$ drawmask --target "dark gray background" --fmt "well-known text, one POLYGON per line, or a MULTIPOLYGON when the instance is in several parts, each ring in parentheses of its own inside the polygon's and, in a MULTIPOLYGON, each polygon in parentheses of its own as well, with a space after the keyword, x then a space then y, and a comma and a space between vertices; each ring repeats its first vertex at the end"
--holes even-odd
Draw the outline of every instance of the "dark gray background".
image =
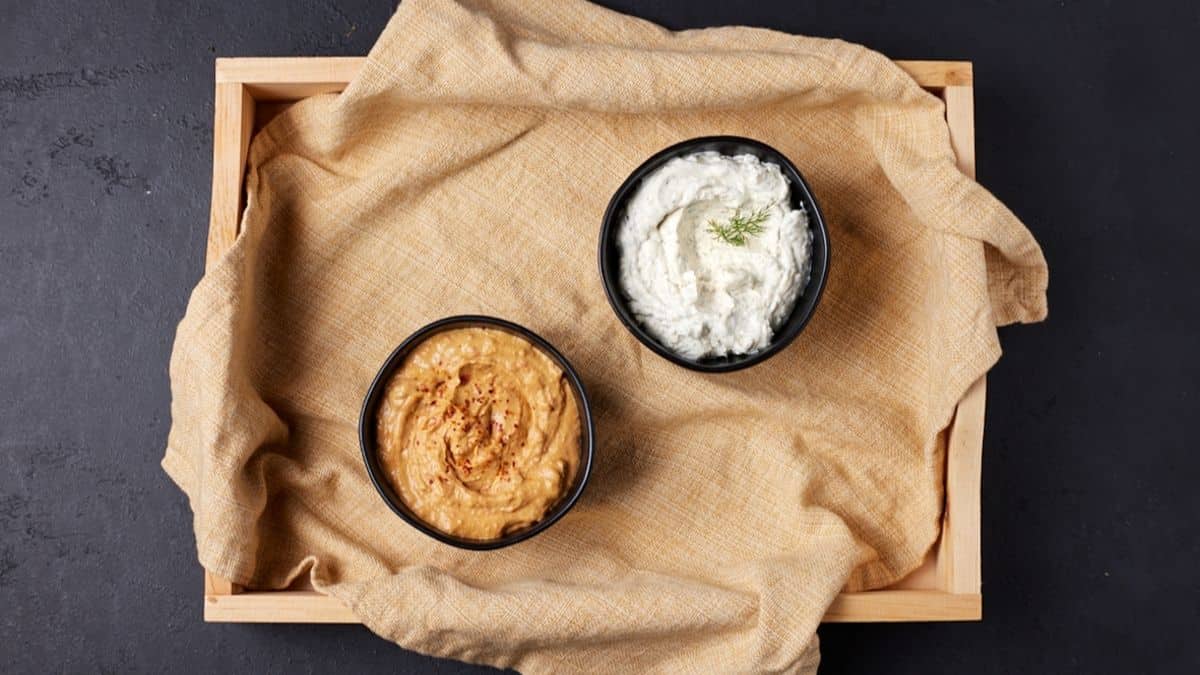
MULTIPOLYGON (((1189 427, 1197 418, 1200 223, 1195 214, 1200 3, 964 2, 608 0, 604 4, 677 28, 742 23, 860 42, 897 58, 969 59, 975 61, 979 178, 1029 224, 1043 246, 1052 270, 1048 323, 1001 330, 1006 354, 990 378, 983 498, 985 619, 982 623, 822 627, 823 672, 1196 672, 1200 665, 1195 626, 1200 623, 1198 445, 1189 427)), ((202 267, 210 189, 213 57, 217 55, 363 55, 392 13, 391 2, 15 2, 5 0, 0 11, 0 537, 0 671, 465 671, 470 668, 405 652, 358 627, 204 625, 189 507, 158 466, 169 424, 167 362, 175 328, 202 267)))

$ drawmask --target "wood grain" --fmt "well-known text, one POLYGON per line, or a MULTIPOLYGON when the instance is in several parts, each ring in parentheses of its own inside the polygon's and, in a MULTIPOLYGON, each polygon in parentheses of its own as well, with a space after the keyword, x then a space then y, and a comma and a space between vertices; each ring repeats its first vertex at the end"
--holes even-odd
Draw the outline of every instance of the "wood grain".
POLYGON ((982 377, 969 388, 958 406, 948 442, 946 468, 946 502, 943 520, 943 533, 939 544, 937 559, 938 585, 940 590, 953 593, 978 594, 981 590, 981 479, 983 431, 986 402, 986 377, 982 377))
POLYGON ((931 590, 883 590, 858 593, 843 593, 833 602, 822 621, 828 623, 863 622, 964 621, 980 620, 982 602, 980 594, 962 594, 931 590))
MULTIPOLYGON (((221 83, 238 83, 246 86, 257 101, 296 100, 317 94, 339 92, 354 78, 366 62, 366 57, 254 57, 250 58, 217 58, 216 63, 216 82, 221 83)), ((957 61, 902 60, 894 62, 911 75, 922 86, 934 90, 952 86, 970 87, 973 82, 972 62, 957 61)))
POLYGON ((226 596, 241 592, 241 587, 206 570, 205 569, 204 579, 206 596, 226 596))
MULTIPOLYGON (((980 378, 959 403, 947 440, 946 475, 946 502, 941 538, 923 566, 888 590, 841 594, 826 613, 825 622, 952 621, 978 620, 982 615, 980 560, 980 506, 982 442, 987 380, 980 378)), ((253 133, 292 102, 311 95, 341 91, 353 79, 366 60, 358 57, 223 58, 217 60, 214 138, 213 197, 206 260, 209 268, 236 240, 243 204, 246 152, 253 133)), ((248 591, 206 572, 204 620, 217 622, 358 623, 357 618, 337 600, 312 590, 248 591)), ((950 138, 961 171, 974 178, 975 162, 972 69, 970 62, 926 61, 897 61, 920 84, 944 98, 950 138)))
POLYGON ((968 61, 912 60, 897 60, 896 64, 907 72, 923 87, 930 89, 937 89, 950 86, 958 86, 971 87, 973 83, 973 64, 968 61))
POLYGON ((233 244, 239 231, 239 222, 244 193, 243 186, 247 153, 253 126, 255 102, 243 85, 235 82, 217 82, 214 103, 213 170, 210 217, 206 254, 206 270, 210 268, 233 244))
POLYGON ((217 58, 216 63, 216 82, 221 83, 236 83, 244 85, 257 101, 295 100, 323 93, 340 92, 355 77, 366 61, 366 57, 264 57, 260 58, 217 58))
MULTIPOLYGON (((952 593, 936 590, 883 590, 840 594, 825 615, 823 622, 968 621, 981 619, 982 598, 978 593, 952 593)), ((357 617, 336 599, 313 590, 287 590, 283 591, 254 591, 231 595, 207 595, 203 618, 209 622, 261 623, 359 623, 357 617)))
POLYGON ((204 609, 204 620, 210 622, 271 623, 359 623, 357 617, 336 599, 316 591, 294 590, 285 591, 247 592, 234 595, 207 595, 204 609))
MULTIPOLYGON (((981 566, 981 488, 982 450, 986 403, 986 375, 969 388, 957 407, 947 445, 946 470, 946 502, 943 517, 943 532, 937 548, 937 585, 940 590, 952 593, 980 594, 982 581, 981 566)), ((951 144, 960 170, 975 179, 975 154, 973 86, 946 86, 942 92, 944 100, 951 144)))

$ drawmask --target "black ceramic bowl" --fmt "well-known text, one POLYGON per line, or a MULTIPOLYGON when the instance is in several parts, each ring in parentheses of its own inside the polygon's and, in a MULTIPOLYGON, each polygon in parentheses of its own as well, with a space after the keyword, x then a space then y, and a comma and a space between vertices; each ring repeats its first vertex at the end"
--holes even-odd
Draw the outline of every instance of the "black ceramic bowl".
POLYGON ((825 286, 829 264, 829 245, 827 228, 820 210, 810 188, 796 167, 787 157, 764 143, 752 139, 732 136, 714 136, 686 140, 656 153, 635 170, 616 191, 604 214, 599 247, 599 266, 604 288, 610 304, 620 320, 641 342, 658 355, 683 367, 703 372, 728 372, 746 368, 761 362, 781 351, 799 335, 812 316, 825 286), (725 155, 748 154, 780 166, 790 185, 790 201, 792 208, 804 208, 813 234, 811 275, 791 314, 777 331, 766 348, 756 353, 698 360, 689 359, 667 348, 648 333, 633 315, 620 283, 620 254, 617 242, 617 232, 625 215, 626 205, 646 176, 674 158, 704 151, 715 151, 725 155))
POLYGON ((565 357, 540 336, 522 326, 497 318, 474 315, 447 317, 424 326, 405 339, 387 358, 370 386, 360 414, 359 427, 360 444, 368 474, 382 498, 395 513, 416 529, 437 540, 463 549, 484 550, 500 548, 525 540, 547 529, 569 511, 581 495, 589 477, 593 460, 595 436, 589 401, 579 376, 565 357), (431 526, 410 510, 393 488, 379 464, 376 448, 376 413, 392 374, 402 366, 409 353, 421 342, 437 333, 449 330, 472 327, 498 329, 525 339, 551 358, 562 370, 570 386, 580 413, 580 464, 574 483, 566 490, 558 503, 538 522, 531 527, 500 538, 483 540, 463 538, 443 532, 431 526))

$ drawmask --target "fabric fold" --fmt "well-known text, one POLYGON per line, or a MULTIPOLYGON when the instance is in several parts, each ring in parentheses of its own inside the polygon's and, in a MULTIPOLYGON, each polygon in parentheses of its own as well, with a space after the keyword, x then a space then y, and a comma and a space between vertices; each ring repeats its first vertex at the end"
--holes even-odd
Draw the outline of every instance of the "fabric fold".
POLYGON ((814 671, 819 657, 815 629, 839 590, 885 587, 918 567, 940 532, 946 428, 962 395, 1000 356, 996 325, 1045 317, 1047 268, 1033 235, 998 200, 955 168, 941 103, 883 56, 851 44, 744 27, 674 32, 576 0, 545 5, 514 0, 405 0, 373 49, 359 78, 343 94, 312 97, 289 108, 257 135, 248 154, 248 204, 237 243, 198 284, 179 328, 171 361, 172 425, 163 465, 191 502, 200 561, 214 573, 252 588, 283 588, 300 576, 344 602, 378 635, 425 653, 535 672, 814 671), (359 405, 378 366, 397 343, 428 321, 463 312, 495 315, 526 325, 556 345, 575 364, 592 396, 598 439, 595 470, 583 498, 561 522, 519 546, 483 553, 448 548, 407 527, 378 499, 362 464, 356 433, 359 405), (710 376, 683 370, 649 353, 623 328, 606 303, 595 260, 602 212, 619 183, 651 153, 686 138, 719 134, 748 135, 791 157, 810 182, 828 222, 832 247, 830 279, 813 321, 789 349, 748 371, 710 376))

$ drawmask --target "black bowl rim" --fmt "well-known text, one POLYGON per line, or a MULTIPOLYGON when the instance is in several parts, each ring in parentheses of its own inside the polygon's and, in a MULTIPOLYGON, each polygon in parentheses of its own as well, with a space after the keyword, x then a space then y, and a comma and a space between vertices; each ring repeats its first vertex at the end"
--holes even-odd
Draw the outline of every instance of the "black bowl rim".
POLYGON ((547 529, 565 515, 580 498, 589 479, 594 459, 595 433, 590 403, 581 378, 567 359, 540 335, 518 324, 499 318, 482 315, 455 315, 434 321, 416 330, 401 342, 386 359, 369 386, 359 417, 359 442, 367 472, 377 492, 392 511, 411 526, 434 539, 459 548, 471 550, 491 550, 509 546, 530 538, 547 529), (581 464, 575 487, 553 509, 548 516, 529 528, 498 539, 480 540, 459 537, 440 531, 410 513, 393 499, 391 490, 375 461, 373 444, 368 441, 369 426, 387 382, 413 347, 434 334, 458 327, 477 327, 481 324, 499 328, 525 338, 553 359, 562 369, 579 399, 582 428, 580 448, 581 464))
POLYGON ((745 369, 760 363, 783 350, 795 340, 811 320, 825 288, 828 276, 830 249, 828 231, 823 215, 810 187, 795 164, 782 153, 764 142, 746 137, 726 135, 691 138, 674 144, 655 153, 636 168, 616 190, 604 213, 600 235, 598 257, 601 279, 608 302, 621 322, 642 344, 661 357, 677 365, 699 372, 722 373, 745 369), (617 210, 628 198, 632 189, 651 171, 671 158, 685 153, 689 148, 712 143, 734 143, 752 146, 775 158, 798 189, 807 206, 811 206, 810 225, 814 230, 812 257, 814 261, 818 258, 815 247, 820 244, 822 264, 819 269, 815 266, 811 269, 809 283, 797 301, 793 313, 803 309, 801 301, 811 295, 812 300, 797 324, 784 333, 776 334, 771 344, 761 351, 733 360, 726 357, 719 361, 691 360, 670 350, 649 335, 618 296, 621 291, 609 284, 607 271, 613 263, 607 254, 608 242, 615 235, 617 210))

